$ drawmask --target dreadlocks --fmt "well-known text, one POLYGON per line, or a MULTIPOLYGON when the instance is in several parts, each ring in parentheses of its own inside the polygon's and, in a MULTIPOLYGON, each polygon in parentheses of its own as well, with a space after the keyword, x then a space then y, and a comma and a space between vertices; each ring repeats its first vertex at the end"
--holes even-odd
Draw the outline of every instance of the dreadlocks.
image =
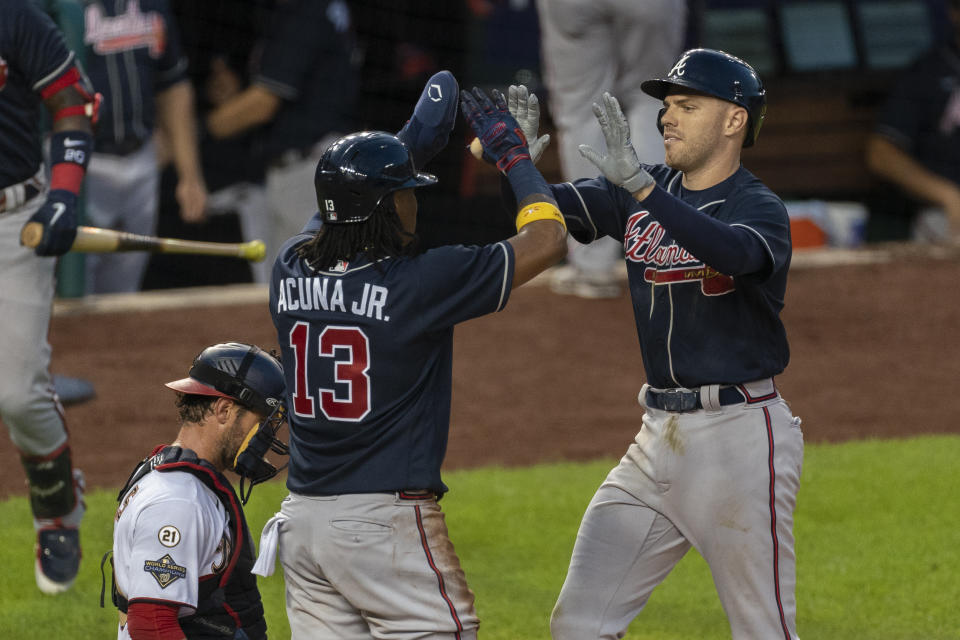
POLYGON ((388 197, 378 204, 370 218, 360 223, 326 224, 309 240, 300 245, 297 249, 298 255, 316 269, 325 270, 332 268, 340 261, 350 261, 361 255, 365 255, 372 262, 385 258, 412 254, 415 250, 417 236, 404 230, 393 205, 393 197, 388 197))

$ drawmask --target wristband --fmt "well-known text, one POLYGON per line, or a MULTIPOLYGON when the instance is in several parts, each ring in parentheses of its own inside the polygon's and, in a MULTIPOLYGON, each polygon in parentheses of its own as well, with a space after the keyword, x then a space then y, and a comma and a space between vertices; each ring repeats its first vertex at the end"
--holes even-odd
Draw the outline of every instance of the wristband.
POLYGON ((89 162, 93 144, 92 137, 89 133, 73 130, 54 133, 51 138, 50 147, 51 177, 50 190, 63 189, 78 195, 81 187, 86 168, 89 162))
POLYGON ((516 227, 518 231, 525 225, 538 220, 554 220, 558 222, 567 230, 564 218, 560 211, 555 205, 545 202, 537 202, 532 204, 524 206, 518 213, 516 219, 516 227))

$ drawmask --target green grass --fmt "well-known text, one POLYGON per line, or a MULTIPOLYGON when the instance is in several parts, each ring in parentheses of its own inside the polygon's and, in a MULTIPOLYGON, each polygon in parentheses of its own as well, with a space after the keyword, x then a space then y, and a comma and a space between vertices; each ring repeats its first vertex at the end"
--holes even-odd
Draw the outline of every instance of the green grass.
MULTIPOLYGON (((957 610, 957 586, 960 573, 960 435, 899 440, 854 442, 841 445, 808 445, 796 518, 798 569, 798 631, 807 639, 935 640, 960 638, 960 614, 957 610)), ((582 511, 615 459, 590 463, 545 465, 527 469, 486 469, 446 473, 451 492, 443 502, 451 534, 477 599, 484 640, 549 638, 548 617, 563 579, 582 511)), ((100 557, 110 548, 115 492, 98 491, 88 495, 89 511, 83 527, 85 559, 75 588, 55 599, 41 595, 33 584, 31 551, 33 539, 27 502, 21 498, 0 502, 0 562, 6 578, 0 582, 0 626, 4 638, 31 640, 106 638, 115 635, 116 614, 108 600, 106 609, 99 609, 100 557)), ((704 561, 692 551, 654 593, 647 608, 635 622, 627 636, 655 640, 729 638, 729 631, 704 561)), ((281 571, 261 583, 272 638, 288 638, 281 571)), ((255 538, 286 492, 281 484, 269 483, 256 489, 247 512, 255 538)))

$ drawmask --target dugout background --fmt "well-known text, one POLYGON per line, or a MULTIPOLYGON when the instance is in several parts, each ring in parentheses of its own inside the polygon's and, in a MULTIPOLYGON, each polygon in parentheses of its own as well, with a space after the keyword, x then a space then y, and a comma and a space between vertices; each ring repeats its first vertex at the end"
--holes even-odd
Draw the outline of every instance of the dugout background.
MULTIPOLYGON (((689 6, 687 46, 712 46, 746 58, 760 71, 768 91, 768 113, 758 144, 744 153, 744 164, 785 200, 812 199, 860 201, 875 214, 882 208, 898 207, 897 197, 868 174, 863 160, 864 144, 878 108, 897 74, 923 49, 947 36, 945 0, 676 0, 689 6)), ((450 69, 463 87, 503 87, 523 82, 539 95, 545 108, 541 129, 551 132, 550 97, 541 83, 539 32, 534 0, 345 0, 351 9, 357 45, 355 53, 360 72, 360 94, 353 128, 398 131, 410 114, 427 78, 440 69, 450 69)), ((459 119, 447 148, 426 169, 439 176, 440 184, 418 192, 420 207, 419 233, 424 245, 491 242, 512 235, 512 214, 501 207, 497 172, 467 157, 468 127, 459 119)), ((225 55, 236 69, 245 69, 257 32, 275 0, 169 0, 178 22, 202 117, 209 108, 202 97, 211 57, 225 55)), ((250 282, 250 266, 239 259, 153 255, 144 283, 146 289, 250 282)), ((163 175, 158 235, 224 242, 244 241, 236 215, 215 216, 202 225, 181 224, 173 195, 175 176, 170 168, 163 175)), ((219 143, 202 140, 205 177, 211 191, 241 178, 257 180, 264 170, 246 151, 247 139, 219 143)), ((38 0, 58 19, 72 48, 82 47, 82 0, 38 0)), ((69 254, 61 260, 60 296, 82 296, 82 282, 72 276, 82 266, 83 254, 69 254)), ((555 144, 549 147, 539 166, 550 181, 560 180, 555 144)))

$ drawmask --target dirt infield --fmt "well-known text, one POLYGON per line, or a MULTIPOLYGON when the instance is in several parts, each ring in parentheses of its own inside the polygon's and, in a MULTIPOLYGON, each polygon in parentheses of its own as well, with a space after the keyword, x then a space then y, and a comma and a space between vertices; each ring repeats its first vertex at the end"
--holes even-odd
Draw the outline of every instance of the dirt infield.
MULTIPOLYGON (((807 442, 951 432, 960 434, 960 396, 953 384, 960 376, 958 258, 936 260, 912 257, 888 262, 794 269, 790 277, 784 318, 792 350, 791 364, 777 380, 782 393, 800 417, 807 442)), ((524 465, 541 461, 582 460, 621 455, 639 427, 640 412, 635 398, 644 378, 628 296, 598 302, 558 296, 535 284, 515 292, 505 312, 466 323, 456 330, 452 427, 446 465, 448 469, 491 464, 524 465)), ((92 486, 118 487, 137 459, 176 434, 172 396, 162 383, 184 375, 195 353, 206 344, 229 339, 276 347, 276 339, 263 296, 237 296, 238 304, 211 303, 180 294, 185 306, 132 312, 62 313, 54 317, 49 338, 54 348, 53 372, 91 380, 98 394, 92 401, 66 409, 76 459, 92 486)), ((0 497, 24 494, 24 476, 8 437, 0 439, 0 497)))

